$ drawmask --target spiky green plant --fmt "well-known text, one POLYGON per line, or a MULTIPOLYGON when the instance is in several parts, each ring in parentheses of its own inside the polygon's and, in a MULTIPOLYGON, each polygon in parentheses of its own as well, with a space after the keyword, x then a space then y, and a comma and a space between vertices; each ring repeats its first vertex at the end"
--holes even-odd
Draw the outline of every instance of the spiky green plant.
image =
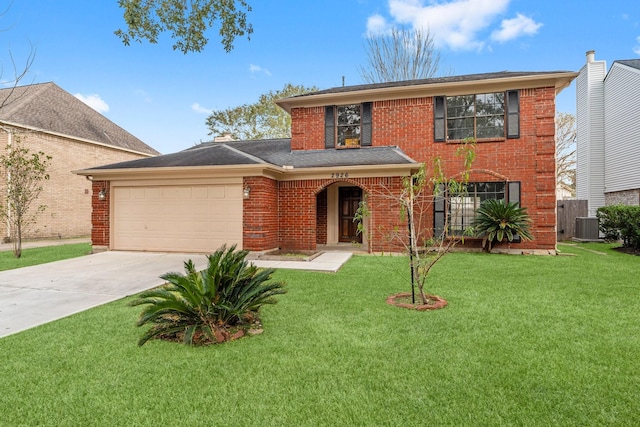
POLYGON ((477 211, 472 225, 476 236, 483 236, 483 248, 490 253, 495 242, 502 242, 505 237, 511 243, 517 235, 523 240, 527 241, 533 239, 529 229, 531 220, 527 213, 526 208, 520 207, 518 203, 494 199, 488 199, 483 201, 477 211))
POLYGON ((229 248, 223 247, 207 257, 208 265, 206 269, 197 271, 191 259, 184 263, 185 275, 173 271, 160 277, 168 282, 160 287, 144 292, 136 299, 130 303, 132 306, 145 305, 137 323, 139 327, 150 323, 151 327, 142 337, 137 344, 142 345, 152 338, 163 338, 171 340, 180 340, 187 344, 208 344, 228 340, 233 331, 249 329, 259 321, 258 312, 262 305, 276 303, 275 296, 286 292, 283 282, 270 281, 274 269, 261 269, 245 260, 248 251, 236 251, 236 245, 229 248))

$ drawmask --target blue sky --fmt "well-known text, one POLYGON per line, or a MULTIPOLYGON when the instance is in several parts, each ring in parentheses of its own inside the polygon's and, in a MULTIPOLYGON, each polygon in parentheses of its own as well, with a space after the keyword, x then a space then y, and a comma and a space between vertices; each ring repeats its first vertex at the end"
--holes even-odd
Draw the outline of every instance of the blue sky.
MULTIPOLYGON (((578 71, 585 64, 585 51, 594 49, 598 60, 606 60, 609 67, 614 60, 640 58, 640 3, 636 0, 584 1, 512 0, 249 0, 253 8, 248 17, 255 28, 250 40, 238 39, 232 52, 226 53, 219 42, 216 30, 211 31, 210 43, 202 53, 183 54, 173 51, 168 36, 155 45, 135 43, 127 47, 112 33, 124 24, 117 0, 82 1, 17 0, 0 18, 0 59, 3 69, 1 80, 7 80, 12 74, 10 52, 18 65, 24 62, 32 45, 37 54, 25 83, 54 82, 65 90, 84 99, 111 120, 163 153, 175 152, 210 139, 205 121, 209 111, 256 101, 260 94, 281 88, 289 82, 323 89, 341 85, 343 76, 347 85, 363 83, 357 68, 365 64, 365 36, 368 31, 384 31, 394 25, 429 28, 437 42, 443 58, 441 69, 455 75, 502 71, 578 71)), ((557 105, 558 111, 575 113, 575 84, 561 93, 557 105)))

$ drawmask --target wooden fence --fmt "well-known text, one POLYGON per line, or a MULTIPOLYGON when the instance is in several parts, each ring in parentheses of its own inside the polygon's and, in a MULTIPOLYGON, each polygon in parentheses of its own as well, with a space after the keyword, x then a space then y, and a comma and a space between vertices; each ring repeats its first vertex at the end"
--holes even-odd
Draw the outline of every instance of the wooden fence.
POLYGON ((557 241, 571 240, 575 236, 576 230, 576 217, 588 217, 588 204, 587 200, 557 200, 557 241))

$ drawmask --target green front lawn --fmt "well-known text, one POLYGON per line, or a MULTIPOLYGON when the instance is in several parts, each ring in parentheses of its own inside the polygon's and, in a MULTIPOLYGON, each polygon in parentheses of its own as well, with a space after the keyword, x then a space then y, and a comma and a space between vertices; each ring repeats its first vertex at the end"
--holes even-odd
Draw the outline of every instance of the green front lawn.
POLYGON ((134 326, 140 308, 130 308, 125 299, 0 340, 0 390, 0 425, 110 426, 114 425, 263 426, 565 425, 640 425, 640 258, 616 253, 607 245, 561 246, 563 251, 577 256, 516 256, 454 253, 447 256, 434 269, 429 290, 449 300, 449 306, 442 310, 420 313, 385 305, 386 296, 409 288, 400 279, 409 275, 405 258, 356 256, 336 274, 279 270, 275 278, 288 281, 288 293, 263 311, 264 334, 217 346, 199 349, 156 340, 138 348, 136 343, 143 330, 134 326))
POLYGON ((11 250, 0 251, 0 271, 8 270, 18 268, 35 265, 82 256, 91 253, 92 247, 90 243, 73 244, 54 246, 50 246, 35 248, 23 249, 21 258, 15 258, 13 251, 11 250))

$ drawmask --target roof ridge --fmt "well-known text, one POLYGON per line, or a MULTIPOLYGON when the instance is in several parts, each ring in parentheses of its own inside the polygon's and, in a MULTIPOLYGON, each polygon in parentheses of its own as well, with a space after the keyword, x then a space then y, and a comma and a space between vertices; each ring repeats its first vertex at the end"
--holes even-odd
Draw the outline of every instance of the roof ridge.
POLYGON ((32 85, 17 86, 12 89, 0 90, 0 99, 5 98, 4 106, 0 111, 0 117, 3 121, 10 122, 17 126, 66 137, 148 155, 157 155, 159 152, 72 94, 63 89, 54 82, 48 82, 32 85))
POLYGON ((235 148, 230 146, 225 143, 220 144, 228 149, 249 159, 257 162, 262 164, 266 164, 269 163, 265 161, 265 160, 247 153, 235 148))
POLYGON ((410 157, 405 153, 397 146, 392 146, 392 149, 399 155, 404 158, 413 163, 419 163, 414 160, 414 159, 410 157))

